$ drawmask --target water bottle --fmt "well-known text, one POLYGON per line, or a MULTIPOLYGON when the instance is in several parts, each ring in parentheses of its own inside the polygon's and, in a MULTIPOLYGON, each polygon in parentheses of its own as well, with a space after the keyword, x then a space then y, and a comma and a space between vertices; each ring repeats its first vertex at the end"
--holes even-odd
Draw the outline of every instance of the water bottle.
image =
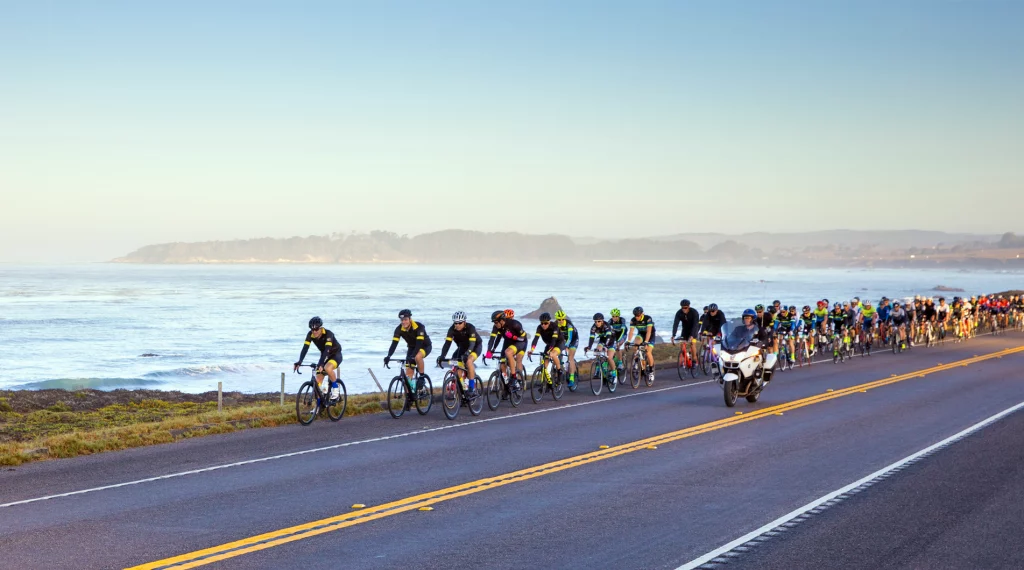
POLYGON ((328 377, 324 377, 320 385, 320 389, 323 394, 329 394, 330 382, 328 377))

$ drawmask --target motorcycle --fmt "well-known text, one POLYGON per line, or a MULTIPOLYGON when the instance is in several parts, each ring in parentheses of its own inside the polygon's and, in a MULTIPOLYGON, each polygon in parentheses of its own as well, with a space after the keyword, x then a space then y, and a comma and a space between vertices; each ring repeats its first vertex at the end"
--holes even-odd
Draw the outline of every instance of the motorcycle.
POLYGON ((733 407, 739 397, 745 397, 748 402, 755 403, 763 390, 771 380, 776 367, 777 355, 773 353, 765 354, 755 341, 756 328, 752 330, 742 325, 737 325, 723 337, 721 344, 715 347, 719 357, 719 382, 722 386, 726 407, 733 407))

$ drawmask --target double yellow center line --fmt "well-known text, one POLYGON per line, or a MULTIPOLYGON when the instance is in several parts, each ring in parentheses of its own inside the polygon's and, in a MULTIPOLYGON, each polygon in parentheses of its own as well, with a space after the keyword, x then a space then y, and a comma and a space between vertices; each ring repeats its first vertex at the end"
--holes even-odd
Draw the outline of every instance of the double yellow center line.
POLYGON ((373 507, 278 530, 201 550, 133 567, 128 570, 183 569, 192 568, 266 549, 425 507, 446 501, 588 464, 755 420, 895 383, 1024 351, 1022 346, 900 375, 756 410, 672 432, 512 472, 410 497, 373 507))

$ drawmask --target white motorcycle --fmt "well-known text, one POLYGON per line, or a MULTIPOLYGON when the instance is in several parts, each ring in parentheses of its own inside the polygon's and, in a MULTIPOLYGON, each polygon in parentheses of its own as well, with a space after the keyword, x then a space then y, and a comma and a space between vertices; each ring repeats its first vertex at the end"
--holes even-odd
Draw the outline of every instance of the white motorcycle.
POLYGON ((771 380, 776 366, 777 355, 773 353, 764 356, 762 350, 754 341, 754 332, 743 325, 737 325, 723 337, 722 343, 714 348, 718 355, 719 381, 723 388, 725 404, 729 407, 735 406, 738 397, 744 397, 751 403, 757 402, 760 393, 771 380))

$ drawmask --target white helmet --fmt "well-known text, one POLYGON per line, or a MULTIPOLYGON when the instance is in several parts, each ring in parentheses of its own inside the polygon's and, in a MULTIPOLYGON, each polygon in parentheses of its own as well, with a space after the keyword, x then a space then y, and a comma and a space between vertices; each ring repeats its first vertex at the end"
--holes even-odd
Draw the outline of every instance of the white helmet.
POLYGON ((466 322, 467 318, 465 312, 461 311, 456 311, 452 316, 453 323, 462 323, 466 322))

